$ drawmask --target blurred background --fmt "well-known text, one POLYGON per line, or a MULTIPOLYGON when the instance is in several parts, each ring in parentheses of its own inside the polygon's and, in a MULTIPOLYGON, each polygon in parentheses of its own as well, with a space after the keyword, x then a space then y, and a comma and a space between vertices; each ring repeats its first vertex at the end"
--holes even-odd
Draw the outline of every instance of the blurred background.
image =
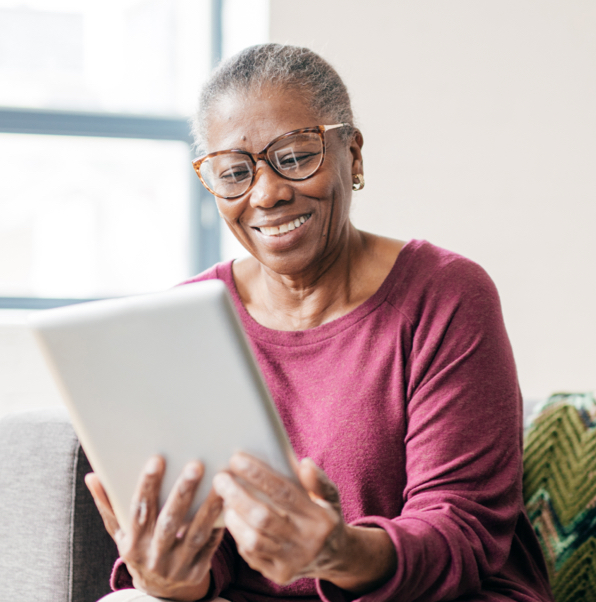
POLYGON ((211 198, 203 192, 189 162, 193 157, 187 121, 195 106, 199 87, 215 63, 248 45, 271 41, 309 46, 332 62, 345 80, 352 95, 357 121, 364 134, 365 189, 354 196, 353 217, 357 227, 402 239, 423 238, 472 258, 488 270, 500 291, 506 323, 515 352, 523 395, 529 401, 560 391, 596 390, 596 35, 596 5, 592 0, 404 1, 304 0, 299 4, 265 0, 0 0, 0 308, 0 412, 59 403, 59 398, 23 322, 28 311, 81 299, 140 293, 167 288, 219 260, 236 257, 244 252, 221 225, 211 198))

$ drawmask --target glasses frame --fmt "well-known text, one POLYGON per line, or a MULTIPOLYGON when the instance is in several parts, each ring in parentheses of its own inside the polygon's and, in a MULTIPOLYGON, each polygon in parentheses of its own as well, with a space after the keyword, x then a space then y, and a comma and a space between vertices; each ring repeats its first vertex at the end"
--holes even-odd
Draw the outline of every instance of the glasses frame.
POLYGON ((248 193, 254 185, 257 168, 257 162, 261 160, 265 161, 276 173, 285 179, 292 181, 304 181, 314 176, 319 170, 323 164, 326 152, 325 136, 325 132, 342 127, 351 125, 347 123, 340 123, 332 125, 320 125, 294 130, 281 135, 271 141, 258 153, 251 153, 247 151, 238 149, 232 149, 213 152, 196 159, 192 163, 193 167, 199 178, 202 183, 209 192, 215 196, 227 200, 233 200, 241 197, 248 193), (317 133, 321 139, 322 147, 322 154, 320 162, 316 169, 310 175, 299 178, 293 178, 280 172, 278 168, 270 161, 267 155, 267 151, 275 144, 285 138, 298 134, 310 132, 317 133), (217 193, 210 188, 201 175, 200 170, 202 163, 208 159, 224 154, 230 153, 238 154, 249 157, 253 165, 252 175, 250 183, 247 188, 243 193, 232 196, 223 196, 217 193))

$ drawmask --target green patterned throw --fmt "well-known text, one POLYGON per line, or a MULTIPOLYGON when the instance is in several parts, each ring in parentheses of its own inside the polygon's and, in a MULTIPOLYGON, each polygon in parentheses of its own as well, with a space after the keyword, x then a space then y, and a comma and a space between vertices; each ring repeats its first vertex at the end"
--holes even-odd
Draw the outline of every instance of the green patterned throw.
POLYGON ((592 394, 555 394, 543 406, 526 433, 524 450, 524 498, 530 519, 538 536, 547 564, 556 602, 596 602, 596 400, 592 394))

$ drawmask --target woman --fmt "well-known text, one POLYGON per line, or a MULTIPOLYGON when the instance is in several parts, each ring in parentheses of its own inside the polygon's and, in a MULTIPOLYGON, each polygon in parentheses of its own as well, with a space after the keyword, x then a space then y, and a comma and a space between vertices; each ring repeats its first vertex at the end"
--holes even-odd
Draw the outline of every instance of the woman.
POLYGON ((333 68, 310 50, 272 44, 248 48, 219 67, 203 92, 195 133, 205 155, 194 164, 204 184, 216 195, 220 215, 251 256, 244 260, 217 265, 192 280, 220 278, 228 285, 300 463, 297 469, 301 486, 296 486, 246 454, 232 457, 228 471, 216 475, 210 497, 188 526, 183 519, 203 471, 198 461, 189 463, 160 514, 155 506, 165 462, 153 457, 141 478, 133 506, 132 526, 126 534, 119 528, 99 481, 92 475, 87 480, 107 528, 117 542, 122 559, 114 570, 114 587, 135 587, 155 596, 188 601, 221 595, 231 601, 284 599, 371 600, 552 600, 541 554, 523 509, 521 493, 521 402, 512 355, 493 284, 480 267, 465 259, 421 241, 400 242, 359 231, 350 223, 351 194, 363 186, 362 134, 354 127, 348 92, 333 68), (227 532, 215 527, 222 506, 227 532))

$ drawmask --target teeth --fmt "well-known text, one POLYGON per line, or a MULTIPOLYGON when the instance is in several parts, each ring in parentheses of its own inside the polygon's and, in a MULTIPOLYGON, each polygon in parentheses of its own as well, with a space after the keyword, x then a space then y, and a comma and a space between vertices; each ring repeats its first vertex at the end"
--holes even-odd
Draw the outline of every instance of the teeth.
POLYGON ((261 227, 260 229, 261 233, 267 236, 274 236, 287 233, 289 231, 291 231, 299 227, 303 224, 309 219, 311 214, 307 214, 279 226, 269 227, 261 227))

